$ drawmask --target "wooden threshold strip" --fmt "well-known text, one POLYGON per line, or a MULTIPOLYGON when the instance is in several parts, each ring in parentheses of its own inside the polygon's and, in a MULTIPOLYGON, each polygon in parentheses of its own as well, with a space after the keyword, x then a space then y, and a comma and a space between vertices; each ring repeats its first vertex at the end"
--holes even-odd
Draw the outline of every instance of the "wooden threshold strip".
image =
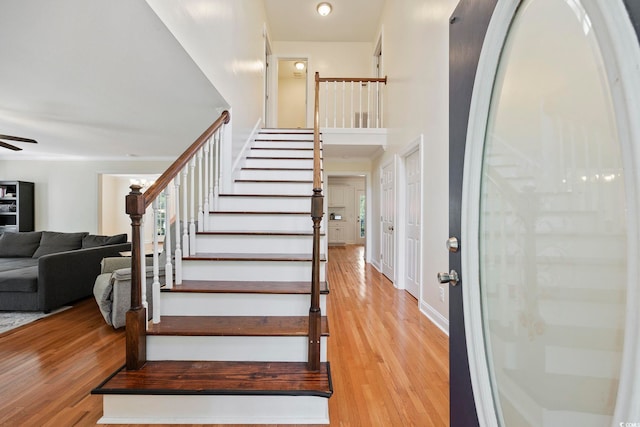
POLYGON ((305 362, 248 362, 226 361, 149 361, 140 370, 129 371, 123 366, 96 388, 91 391, 92 394, 123 394, 134 395, 138 394, 167 395, 266 395, 331 397, 333 389, 329 362, 322 362, 320 372, 307 371, 305 362))
MULTIPOLYGON (((247 293, 270 294, 310 294, 311 284, 309 281, 218 281, 196 280, 183 280, 181 284, 174 284, 172 289, 162 289, 163 292, 192 293, 233 293, 242 294, 247 293)), ((329 289, 328 282, 322 281, 320 284, 320 290, 321 294, 329 294, 329 289)))
MULTIPOLYGON (((160 323, 155 324, 150 322, 147 331, 147 335, 162 336, 233 336, 256 337, 294 337, 307 336, 309 332, 309 316, 162 316, 160 323)), ((321 317, 321 330, 322 336, 329 336, 329 331, 327 316, 321 317)))

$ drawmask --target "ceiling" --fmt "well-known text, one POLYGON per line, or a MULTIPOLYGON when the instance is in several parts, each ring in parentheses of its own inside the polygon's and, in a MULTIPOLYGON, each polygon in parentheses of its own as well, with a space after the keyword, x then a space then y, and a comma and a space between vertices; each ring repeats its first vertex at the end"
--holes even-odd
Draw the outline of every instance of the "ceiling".
MULTIPOLYGON (((0 10, 0 134, 36 139, 40 144, 12 143, 24 149, 20 153, 0 148, 0 159, 24 158, 71 159, 175 158, 188 141, 193 141, 226 107, 224 100, 151 9, 145 1, 28 0, 1 0, 0 10)), ((316 0, 264 0, 271 41, 372 41, 375 37, 384 0, 332 0, 333 13, 323 19, 315 13, 316 0)))
POLYGON ((332 13, 325 17, 320 16, 316 11, 316 6, 322 0, 264 0, 265 8, 269 25, 269 35, 272 41, 312 41, 335 42, 372 42, 376 37, 384 0, 330 0, 329 3, 333 6, 332 13))

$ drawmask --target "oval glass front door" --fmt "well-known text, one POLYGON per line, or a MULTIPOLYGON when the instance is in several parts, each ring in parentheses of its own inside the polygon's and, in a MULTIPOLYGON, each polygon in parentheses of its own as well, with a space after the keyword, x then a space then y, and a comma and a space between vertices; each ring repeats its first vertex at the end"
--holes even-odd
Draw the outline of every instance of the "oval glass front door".
POLYGON ((601 46, 591 20, 580 0, 526 0, 521 3, 513 20, 500 59, 492 95, 483 156, 480 211, 479 254, 482 309, 489 369, 498 419, 504 426, 610 426, 616 401, 624 333, 627 274, 627 228, 624 172, 613 101, 601 46))

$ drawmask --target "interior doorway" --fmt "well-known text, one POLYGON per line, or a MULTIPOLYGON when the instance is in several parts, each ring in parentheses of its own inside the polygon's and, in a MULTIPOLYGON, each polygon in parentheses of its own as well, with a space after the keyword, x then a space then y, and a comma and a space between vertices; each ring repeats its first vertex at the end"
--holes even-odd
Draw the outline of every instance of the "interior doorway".
POLYGON ((278 80, 277 113, 277 127, 282 128, 307 128, 307 90, 308 62, 307 58, 278 59, 278 80))

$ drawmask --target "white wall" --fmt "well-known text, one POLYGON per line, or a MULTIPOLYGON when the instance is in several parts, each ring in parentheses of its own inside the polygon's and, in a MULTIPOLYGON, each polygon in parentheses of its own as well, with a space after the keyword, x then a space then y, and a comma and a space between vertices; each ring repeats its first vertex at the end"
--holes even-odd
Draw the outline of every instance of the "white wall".
MULTIPOLYGON (((0 160, 0 180, 23 180, 35 183, 35 230, 65 231, 69 232, 76 231, 99 232, 99 177, 100 173, 117 174, 160 174, 169 166, 170 162, 156 161, 45 161, 30 160, 20 161, 15 160, 7 161, 0 160)), ((113 201, 115 209, 125 210, 125 202, 124 197, 113 201)))
POLYGON ((307 127, 305 110, 307 106, 306 91, 306 79, 302 78, 286 77, 278 77, 278 127, 285 128, 302 128, 307 127))
POLYGON ((232 108, 233 138, 233 145, 230 155, 235 159, 258 120, 263 117, 264 93, 265 51, 263 30, 266 22, 263 2, 253 0, 211 0, 204 2, 197 0, 147 0, 148 3, 232 108))
MULTIPOLYGON (((448 237, 448 48, 449 17, 457 4, 457 0, 395 0, 386 2, 381 21, 383 74, 388 76, 384 111, 386 124, 389 129, 388 150, 373 164, 374 204, 379 203, 379 168, 395 154, 401 153, 406 146, 424 133, 424 179, 422 190, 425 208, 423 212, 424 239, 422 297, 419 307, 443 329, 448 330, 448 291, 444 302, 440 302, 438 292, 437 271, 448 271, 448 253, 445 248, 445 242, 448 237)), ((374 222, 372 249, 373 256, 379 258, 373 261, 379 264, 380 222, 374 222)))

